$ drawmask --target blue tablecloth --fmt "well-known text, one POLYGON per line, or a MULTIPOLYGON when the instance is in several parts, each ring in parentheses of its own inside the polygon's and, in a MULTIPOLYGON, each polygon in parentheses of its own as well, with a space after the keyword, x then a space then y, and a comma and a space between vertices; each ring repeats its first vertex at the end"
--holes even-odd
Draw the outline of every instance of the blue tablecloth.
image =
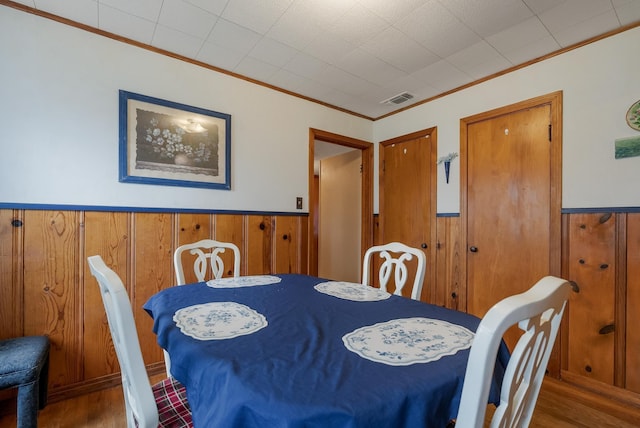
MULTIPOLYGON (((282 281, 275 284, 247 287, 216 289, 201 283, 168 288, 153 296, 143 307, 153 317, 158 343, 170 354, 172 375, 186 387, 195 425, 199 427, 367 427, 443 427, 456 416, 469 352, 465 349, 431 362, 398 366, 371 361, 346 348, 342 336, 359 328, 395 319, 421 317, 443 320, 476 331, 479 318, 456 311, 395 296, 384 300, 359 302, 337 298, 315 290, 314 285, 327 280, 303 275, 277 275, 282 281), (252 333, 222 340, 201 340, 184 335, 173 320, 175 312, 183 308, 208 302, 235 302, 247 306, 263 316, 269 324, 252 333)), ((508 359, 508 350, 503 346, 499 354, 490 401, 498 403, 499 387, 508 359)))

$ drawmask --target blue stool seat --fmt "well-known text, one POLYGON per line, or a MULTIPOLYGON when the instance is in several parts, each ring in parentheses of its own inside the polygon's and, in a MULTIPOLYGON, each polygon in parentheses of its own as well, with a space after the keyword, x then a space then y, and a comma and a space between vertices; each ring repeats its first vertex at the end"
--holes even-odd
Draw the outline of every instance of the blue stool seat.
POLYGON ((47 398, 48 375, 50 342, 47 336, 29 336, 16 338, 0 340, 0 389, 18 388, 17 403, 17 428, 26 428, 37 427, 37 420, 38 410, 44 408, 47 398))

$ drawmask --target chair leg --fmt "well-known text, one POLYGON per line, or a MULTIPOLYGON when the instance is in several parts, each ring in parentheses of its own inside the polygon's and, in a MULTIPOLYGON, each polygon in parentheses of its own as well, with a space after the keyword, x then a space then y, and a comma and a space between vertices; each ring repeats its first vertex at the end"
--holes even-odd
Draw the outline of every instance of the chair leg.
POLYGON ((27 384, 23 384, 18 387, 17 402, 17 428, 37 428, 37 422, 39 403, 39 381, 37 380, 27 384))

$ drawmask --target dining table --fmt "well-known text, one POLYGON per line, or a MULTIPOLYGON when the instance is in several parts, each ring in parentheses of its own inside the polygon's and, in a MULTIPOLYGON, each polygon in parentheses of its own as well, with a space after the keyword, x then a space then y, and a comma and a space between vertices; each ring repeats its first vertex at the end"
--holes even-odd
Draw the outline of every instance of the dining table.
MULTIPOLYGON (((317 427, 446 427, 457 415, 470 347, 480 319, 470 314, 387 293, 375 287, 299 274, 279 274, 232 277, 166 288, 151 297, 143 306, 153 319, 153 328, 160 346, 169 353, 172 376, 185 386, 195 427, 284 427, 288 428, 317 427)), ((510 355, 503 342, 497 356, 489 401, 497 405, 503 376, 510 355)))

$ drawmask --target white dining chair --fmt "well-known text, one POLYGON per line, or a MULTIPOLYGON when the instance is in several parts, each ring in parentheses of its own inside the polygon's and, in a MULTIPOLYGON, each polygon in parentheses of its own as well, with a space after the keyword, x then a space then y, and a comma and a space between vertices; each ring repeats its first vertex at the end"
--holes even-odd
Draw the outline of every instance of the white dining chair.
POLYGON ((193 270, 198 281, 204 281, 207 277, 207 273, 210 267, 211 279, 219 279, 224 275, 225 271, 224 261, 220 256, 227 248, 233 252, 233 277, 238 277, 240 274, 240 252, 238 247, 234 243, 218 241, 210 239, 206 239, 193 243, 185 244, 177 248, 174 253, 174 266, 178 285, 185 285, 185 279, 183 261, 183 253, 189 251, 191 255, 195 256, 193 263, 193 270))
POLYGON ((492 418, 490 427, 513 428, 525 428, 529 425, 571 288, 568 282, 559 278, 548 276, 540 280, 526 292, 508 297, 495 304, 482 319, 475 334, 469 356, 458 415, 455 428, 483 428, 492 376, 498 351, 504 334, 511 326, 518 325, 524 332, 517 342, 512 353, 504 375, 499 404, 492 418))
MULTIPOLYGON (((211 239, 204 239, 196 242, 182 245, 175 250, 173 259, 176 276, 177 285, 182 285, 186 284, 184 261, 184 254, 188 251, 192 257, 193 261, 193 271, 198 281, 202 282, 208 278, 215 279, 221 278, 225 272, 225 268, 224 261, 220 255, 228 249, 232 251, 233 255, 233 277, 240 277, 240 250, 235 244, 211 239), (207 276, 209 270, 211 274, 207 276)), ((167 377, 172 377, 170 370, 171 364, 169 354, 163 349, 167 377)))
POLYGON ((369 278, 371 270, 371 264, 374 254, 378 254, 382 261, 378 273, 379 285, 382 290, 387 291, 387 286, 391 278, 391 274, 394 273, 395 295, 402 295, 402 291, 408 278, 409 274, 406 262, 411 260, 415 257, 417 260, 417 265, 414 282, 411 292, 411 298, 419 301, 425 276, 426 264, 426 257, 424 253, 421 249, 410 247, 402 243, 396 242, 371 247, 365 253, 363 264, 362 284, 367 285, 371 285, 369 278))
POLYGON ((99 255, 88 257, 89 268, 98 282, 113 342, 121 370, 122 385, 124 394, 127 422, 129 428, 140 427, 144 428, 159 427, 193 427, 190 408, 187 401, 185 387, 170 377, 152 386, 148 378, 141 351, 130 301, 121 279, 114 271, 108 268, 99 255))

